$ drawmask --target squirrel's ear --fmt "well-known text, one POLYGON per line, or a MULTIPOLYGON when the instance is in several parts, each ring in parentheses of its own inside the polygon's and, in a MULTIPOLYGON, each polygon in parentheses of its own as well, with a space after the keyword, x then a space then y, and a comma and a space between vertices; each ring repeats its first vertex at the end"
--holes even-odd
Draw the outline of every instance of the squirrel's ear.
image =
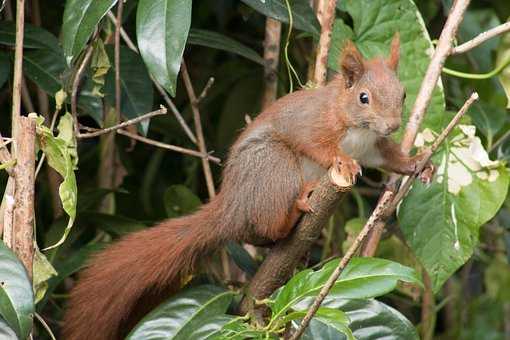
POLYGON ((387 63, 390 68, 396 71, 398 67, 398 65, 400 54, 400 35, 398 31, 394 35, 391 43, 390 54, 387 60, 387 63))
POLYGON ((363 57, 355 45, 351 40, 347 40, 343 49, 341 57, 341 67, 342 73, 346 80, 347 87, 350 87, 356 82, 360 79, 364 72, 364 64, 363 57))

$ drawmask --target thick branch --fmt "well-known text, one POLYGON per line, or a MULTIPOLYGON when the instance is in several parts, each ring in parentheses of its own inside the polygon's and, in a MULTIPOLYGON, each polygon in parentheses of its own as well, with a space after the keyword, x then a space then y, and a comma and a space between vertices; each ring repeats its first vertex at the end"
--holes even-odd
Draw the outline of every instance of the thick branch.
POLYGON ((488 40, 497 36, 505 33, 510 31, 510 22, 502 24, 491 29, 487 31, 481 33, 473 39, 451 49, 451 53, 452 55, 464 53, 474 48, 488 40))
POLYGON ((326 83, 327 69, 328 53, 331 39, 333 23, 335 18, 336 0, 318 0, 317 13, 318 19, 321 25, 321 31, 315 62, 314 82, 318 85, 321 86, 326 83))
POLYGON ((15 202, 13 223, 14 229, 13 236, 13 249, 16 254, 24 264, 30 277, 32 276, 32 269, 34 249, 33 242, 33 232, 35 217, 34 202, 35 180, 35 136, 36 124, 35 119, 27 117, 20 117, 16 139, 17 149, 17 160, 15 168, 15 202))
POLYGON ((330 170, 328 174, 321 179, 320 183, 309 198, 309 202, 316 213, 304 215, 292 234, 287 238, 276 243, 276 245, 272 248, 250 283, 247 295, 251 298, 245 298, 240 309, 244 312, 250 311, 253 303, 252 298, 257 299, 262 299, 267 297, 290 278, 298 264, 319 237, 322 229, 333 212, 338 203, 345 193, 351 189, 351 184, 344 181, 341 185, 333 183, 341 183, 336 179, 339 175, 334 170, 330 170))
POLYGON ((411 149, 428 106, 432 97, 433 90, 437 85, 446 59, 450 54, 452 44, 455 38, 456 33, 466 10, 471 0, 458 0, 454 2, 447 20, 441 34, 433 56, 423 80, 415 102, 410 114, 409 122, 408 122, 402 142, 402 150, 408 154, 411 149))

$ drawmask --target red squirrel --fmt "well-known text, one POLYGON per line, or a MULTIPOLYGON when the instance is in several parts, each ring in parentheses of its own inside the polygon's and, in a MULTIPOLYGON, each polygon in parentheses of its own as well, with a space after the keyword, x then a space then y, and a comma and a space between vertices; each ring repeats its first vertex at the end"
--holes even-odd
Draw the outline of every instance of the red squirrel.
POLYGON ((308 195, 329 167, 335 166, 343 174, 354 178, 360 171, 360 166, 375 167, 402 174, 412 174, 420 156, 409 157, 401 152, 399 145, 392 141, 388 136, 400 127, 405 91, 397 77, 400 41, 397 33, 392 42, 389 57, 365 60, 352 42, 347 41, 340 60, 341 72, 324 87, 300 90, 280 98, 260 114, 241 134, 231 148, 223 173, 223 180, 218 195, 194 214, 164 221, 153 227, 128 235, 93 257, 72 290, 63 323, 63 339, 70 340, 118 339, 126 335, 134 324, 172 292, 179 288, 183 276, 189 274, 199 259, 218 249, 228 241, 248 242, 254 236, 273 241, 286 237, 302 214, 312 210, 307 200, 308 195))

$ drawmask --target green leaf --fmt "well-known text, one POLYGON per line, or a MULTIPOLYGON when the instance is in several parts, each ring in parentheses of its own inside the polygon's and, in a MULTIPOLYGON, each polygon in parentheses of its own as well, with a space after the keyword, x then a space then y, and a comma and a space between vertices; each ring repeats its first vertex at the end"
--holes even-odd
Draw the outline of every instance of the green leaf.
MULTIPOLYGON (((350 320, 349 327, 352 331, 355 339, 377 339, 400 340, 418 340, 419 338, 416 330, 412 323, 398 311, 383 303, 372 299, 339 299, 327 297, 321 306, 331 309, 337 309, 343 311, 350 320)), ((331 340, 344 339, 345 337, 340 331, 319 320, 313 319, 302 337, 303 340, 321 339, 322 340, 331 340)), ((312 299, 308 299, 307 303, 303 304, 302 308, 306 308, 312 301, 312 299)))
POLYGON ((264 65, 264 59, 254 50, 224 35, 211 31, 199 29, 191 29, 189 33, 188 42, 189 44, 209 47, 237 54, 255 62, 261 65, 264 65))
POLYGON ((62 80, 62 75, 67 69, 62 51, 59 48, 55 50, 41 49, 25 51, 23 57, 23 70, 27 77, 35 83, 49 95, 54 96, 63 87, 62 80))
POLYGON ((225 314, 234 293, 211 285, 205 285, 184 290, 159 306, 140 321, 136 327, 128 335, 127 340, 142 339, 152 340, 161 339, 181 339, 185 340, 192 339, 196 340, 205 339, 219 330, 232 318, 225 314))
POLYGON ((78 56, 84 48, 88 40, 105 14, 114 6, 117 0, 67 0, 64 10, 62 28, 62 44, 67 64, 70 65, 74 58, 78 56))
POLYGON ((173 218, 191 213, 198 209, 202 203, 198 197, 189 189, 183 185, 172 185, 165 191, 164 198, 164 202, 166 211, 169 218, 173 218))
MULTIPOLYGON (((58 39, 50 32, 40 27, 34 26, 28 23, 24 23, 24 40, 23 38, 24 48, 30 48, 51 50, 60 49, 58 39)), ((11 46, 15 46, 16 27, 14 21, 0 21, 0 44, 11 46)))
POLYGON ((9 326, 1 316, 0 319, 0 339, 7 340, 19 340, 19 339, 13 329, 10 327, 9 326))
POLYGON ((159 84, 165 88, 172 96, 175 96, 177 75, 178 75, 185 46, 191 22, 191 0, 139 0, 136 19, 137 42, 143 59, 149 71, 159 84))
POLYGON ((74 171, 77 163, 77 156, 76 141, 74 136, 74 132, 72 116, 68 113, 61 117, 58 127, 59 134, 55 137, 48 127, 44 126, 41 121, 37 127, 38 141, 40 148, 47 157, 48 164, 58 172, 63 177, 63 181, 59 187, 59 194, 63 208, 69 217, 69 221, 62 237, 57 243, 45 249, 50 249, 61 245, 65 240, 74 222, 76 216, 77 194, 77 188, 76 179, 74 171))
MULTIPOLYGON (((121 111, 123 115, 129 119, 138 117, 152 110, 153 104, 153 87, 152 82, 140 56, 126 47, 121 46, 120 55, 120 69, 121 91, 121 111)), ((115 67, 113 64, 106 76, 105 83, 105 99, 111 106, 115 106, 115 67)), ((145 120, 139 124, 140 132, 146 136, 150 120, 145 120)), ((107 46, 107 53, 112 61, 114 56, 113 46, 107 46)))
MULTIPOLYGON (((355 340, 355 339, 349 326, 350 321, 346 314, 342 310, 325 307, 320 307, 317 311, 312 319, 315 323, 319 323, 325 327, 332 328, 336 334, 338 336, 342 337, 342 335, 346 335, 348 340, 355 340)), ((299 319, 305 316, 307 311, 300 311, 298 312, 293 312, 289 314, 284 318, 282 318, 281 324, 284 325, 289 321, 299 319)), ((300 324, 296 322, 294 325, 296 327, 300 324)), ((323 337, 319 335, 318 339, 323 339, 323 337)))
POLYGON ((4 51, 0 51, 0 89, 4 85, 11 75, 11 59, 9 54, 4 51))
MULTIPOLYGON (((369 298, 383 295, 393 290, 396 287, 398 280, 417 284, 421 284, 414 269, 403 266, 398 263, 387 260, 375 258, 353 258, 343 271, 330 292, 329 296, 333 296, 336 298, 369 298)), ((283 287, 275 293, 274 302, 270 305, 272 312, 272 320, 276 319, 280 317, 300 301, 307 297, 317 295, 333 272, 338 264, 339 260, 335 259, 325 264, 320 270, 314 271, 310 269, 305 270, 297 274, 283 287)))
POLYGON ((52 277, 58 274, 53 267, 44 254, 41 253, 37 247, 34 255, 33 272, 33 287, 35 294, 35 303, 38 303, 44 296, 47 290, 48 286, 47 281, 52 277))
MULTIPOLYGON (((305 0, 288 0, 292 10, 293 24, 293 28, 299 29, 317 36, 320 34, 320 25, 315 14, 309 4, 309 1, 305 0)), ((270 17, 282 22, 287 23, 289 22, 288 9, 285 0, 241 0, 246 4, 262 14, 270 17)))
MULTIPOLYGON (((395 32, 400 32, 401 43, 399 69, 399 78, 405 87, 407 95, 403 117, 403 122, 407 121, 410 110, 414 102, 432 55, 433 47, 422 18, 415 4, 410 0, 344 0, 339 2, 339 7, 342 11, 346 11, 353 19, 353 29, 349 28, 341 19, 335 20, 330 51, 328 59, 328 66, 334 70, 338 70, 340 54, 346 39, 352 39, 365 57, 370 58, 382 55, 388 55, 392 37, 395 32)), ((448 122, 441 118, 445 109, 445 101, 441 80, 434 92, 422 126, 429 127, 435 131, 439 131, 448 122)))
POLYGON ((256 273, 258 266, 255 261, 247 250, 239 244, 235 242, 228 242, 226 248, 228 253, 238 267, 250 276, 253 277, 256 273))
POLYGON ((32 328, 34 309, 34 301, 32 286, 29 278, 24 266, 18 259, 14 253, 2 242, 0 242, 0 315, 13 330, 15 331, 19 338, 23 339, 27 338, 32 328))
MULTIPOLYGON (((412 188, 401 204, 398 214, 402 231, 409 245, 430 275, 433 285, 434 291, 438 291, 442 284, 463 264, 468 260, 477 244, 480 227, 494 216, 502 204, 506 196, 509 183, 508 171, 498 162, 490 161, 486 152, 482 147, 480 139, 476 137, 474 126, 460 125, 454 137, 434 157, 434 161, 438 166, 437 174, 432 183, 426 186, 418 182, 414 183, 412 188)), ((426 137, 427 130, 418 139, 434 139, 426 137)))

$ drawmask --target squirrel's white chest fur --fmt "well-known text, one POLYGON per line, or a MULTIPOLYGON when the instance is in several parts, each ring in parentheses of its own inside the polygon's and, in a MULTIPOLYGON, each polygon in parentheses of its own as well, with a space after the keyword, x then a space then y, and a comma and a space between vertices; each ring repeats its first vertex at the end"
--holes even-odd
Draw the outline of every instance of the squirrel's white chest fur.
POLYGON ((339 146, 342 151, 354 159, 358 161, 361 165, 371 167, 377 167, 381 165, 383 161, 383 159, 376 145, 378 137, 376 133, 371 130, 364 128, 350 128, 340 142, 339 146))
MULTIPOLYGON (((380 167, 383 163, 383 159, 376 145, 378 136, 376 133, 368 129, 362 128, 350 128, 340 142, 339 147, 343 152, 359 162, 362 166, 369 167, 380 167)), ((301 160, 301 164, 303 172, 303 176, 306 181, 312 181, 317 180, 325 174, 326 170, 322 167, 310 159, 302 155, 301 160)))

